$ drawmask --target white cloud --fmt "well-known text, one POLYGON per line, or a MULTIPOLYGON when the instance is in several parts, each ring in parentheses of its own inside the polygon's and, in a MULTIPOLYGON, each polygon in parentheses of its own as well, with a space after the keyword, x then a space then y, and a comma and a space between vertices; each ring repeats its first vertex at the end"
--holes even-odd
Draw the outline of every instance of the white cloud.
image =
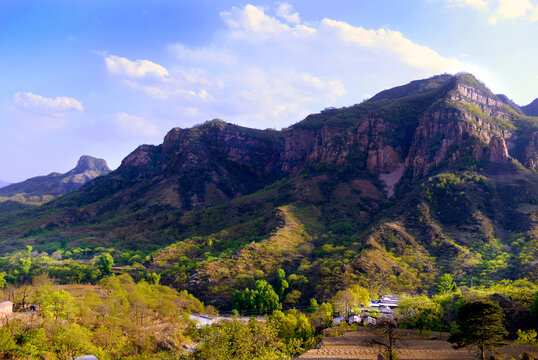
POLYGON ((281 3, 278 8, 277 13, 278 16, 282 18, 289 23, 293 24, 297 24, 300 23, 300 17, 298 13, 299 12, 296 12, 292 13, 293 9, 292 5, 288 3, 281 3))
MULTIPOLYGON (((530 0, 499 0, 498 6, 495 12, 495 15, 490 18, 490 22, 495 25, 499 20, 510 19, 514 19, 524 17, 530 13, 534 11, 538 11, 538 5, 536 6, 533 5, 530 0)), ((532 16, 528 19, 532 21, 532 16)))
POLYGON ((473 7, 479 9, 486 9, 488 6, 488 1, 486 0, 447 0, 448 3, 460 6, 468 6, 473 7))
POLYGON ((343 41, 353 43, 363 48, 380 50, 390 55, 398 57, 400 61, 417 68, 431 69, 438 72, 446 71, 451 72, 457 71, 462 65, 458 60, 451 58, 446 58, 440 55, 429 47, 417 44, 405 37, 401 32, 382 29, 376 30, 367 30, 361 27, 356 27, 344 22, 324 19, 321 26, 330 32, 336 32, 337 37, 343 41))
POLYGON ((80 101, 70 97, 61 97, 49 98, 29 92, 20 92, 15 94, 11 105, 7 109, 19 123, 29 127, 34 131, 44 131, 46 132, 59 130, 66 127, 73 116, 80 114, 84 112, 84 108, 80 101))
POLYGON ((122 112, 116 115, 116 124, 119 130, 124 134, 130 136, 155 136, 159 134, 158 127, 151 122, 141 117, 128 114, 122 112))
POLYGON ((170 75, 169 74, 168 70, 164 67, 148 60, 138 60, 132 61, 126 58, 113 55, 105 57, 105 62, 108 70, 111 74, 128 77, 129 78, 138 78, 151 77, 163 79, 170 75))
MULTIPOLYGON (((163 100, 160 111, 154 118, 165 116, 188 117, 193 123, 217 117, 247 126, 264 127, 287 126, 309 114, 329 106, 343 106, 360 102, 363 98, 360 94, 369 93, 418 78, 445 72, 475 71, 456 59, 443 56, 429 47, 416 43, 400 32, 387 29, 369 29, 326 18, 308 26, 301 24, 299 14, 286 4, 280 4, 274 15, 266 9, 249 5, 220 13, 224 26, 217 31, 211 43, 193 47, 185 44, 168 45, 169 51, 176 56, 175 60, 165 65, 158 65, 148 60, 130 60, 125 58, 106 56, 106 59, 123 59, 122 64, 134 64, 145 61, 166 70, 166 76, 149 78, 124 75, 119 78, 124 84, 149 96, 163 100)), ((142 71, 132 70, 136 74, 142 71)))
POLYGON ((49 98, 34 94, 30 92, 19 92, 14 95, 13 103, 18 107, 44 114, 54 115, 57 114, 62 114, 70 112, 83 112, 84 109, 81 103, 76 99, 68 97, 63 97, 49 98))
POLYGON ((221 12, 221 17, 231 29, 236 29, 252 33, 267 35, 275 35, 290 30, 289 26, 282 23, 273 17, 266 15, 263 8, 248 4, 243 9, 234 7, 228 12, 221 12))
POLYGON ((179 60, 200 63, 223 64, 231 65, 237 63, 237 58, 229 49, 216 47, 217 46, 203 47, 189 47, 182 44, 173 44, 167 48, 176 55, 179 60))
POLYGON ((489 23, 495 26, 500 20, 521 19, 532 22, 538 21, 538 4, 536 0, 444 0, 449 4, 473 7, 480 10, 489 16, 489 23))

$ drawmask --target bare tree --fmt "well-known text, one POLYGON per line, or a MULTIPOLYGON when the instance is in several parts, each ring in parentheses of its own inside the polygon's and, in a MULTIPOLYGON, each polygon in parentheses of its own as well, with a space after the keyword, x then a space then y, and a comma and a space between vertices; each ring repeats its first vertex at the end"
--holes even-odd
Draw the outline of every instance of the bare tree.
POLYGON ((401 336, 397 332, 398 326, 395 320, 390 318, 382 317, 377 320, 376 325, 374 325, 373 329, 376 334, 375 338, 370 340, 370 345, 377 345, 384 349, 385 354, 388 360, 395 360, 399 357, 397 357, 396 343, 404 343, 401 336))

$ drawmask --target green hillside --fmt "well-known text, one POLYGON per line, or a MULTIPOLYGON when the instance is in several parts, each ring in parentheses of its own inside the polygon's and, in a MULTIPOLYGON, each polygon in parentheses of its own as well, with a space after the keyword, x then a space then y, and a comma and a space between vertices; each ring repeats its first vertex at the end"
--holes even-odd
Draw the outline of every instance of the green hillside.
POLYGON ((106 251, 112 254, 118 270, 139 277, 145 270, 162 274, 162 282, 189 291, 207 303, 226 309, 234 291, 252 287, 261 278, 275 285, 277 269, 284 270, 289 286, 282 295, 287 306, 308 304, 309 298, 328 299, 340 290, 357 283, 378 291, 407 292, 429 292, 440 274, 451 273, 458 284, 487 284, 504 279, 538 278, 536 263, 538 192, 538 118, 527 116, 496 95, 470 74, 436 76, 384 91, 360 104, 340 109, 327 109, 281 131, 248 129, 216 120, 188 129, 172 129, 159 146, 143 145, 127 156, 117 170, 92 180, 79 189, 39 207, 21 212, 0 212, 0 242, 4 256, 30 245, 38 252, 57 253, 66 261, 87 262, 106 251))

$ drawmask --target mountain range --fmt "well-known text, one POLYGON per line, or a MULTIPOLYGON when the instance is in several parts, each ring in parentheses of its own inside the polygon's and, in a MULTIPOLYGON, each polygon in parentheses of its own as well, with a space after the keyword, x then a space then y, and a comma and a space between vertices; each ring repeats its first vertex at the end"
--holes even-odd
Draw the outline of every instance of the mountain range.
POLYGON ((96 178, 76 190, 34 209, 1 215, 0 242, 5 253, 29 244, 40 250, 53 251, 61 247, 112 247, 122 250, 140 251, 151 255, 145 266, 162 271, 163 281, 193 291, 199 298, 216 305, 226 304, 232 291, 252 285, 256 279, 272 280, 280 267, 293 276, 294 286, 303 302, 311 297, 324 298, 353 283, 365 284, 370 288, 413 291, 427 290, 440 273, 451 273, 459 283, 485 283, 501 279, 538 278, 538 265, 535 261, 538 250, 538 120, 532 104, 521 108, 503 95, 495 95, 471 74, 444 74, 387 90, 351 107, 327 109, 281 131, 248 129, 216 119, 188 129, 173 128, 158 146, 142 145, 127 156, 117 170, 96 178))
POLYGON ((110 171, 105 160, 85 155, 80 157, 75 168, 64 174, 54 172, 48 175, 34 177, 18 183, 8 184, 0 188, 0 203, 8 201, 15 201, 25 204, 38 205, 64 194, 71 192, 79 188, 87 182, 99 176, 108 174, 110 171))

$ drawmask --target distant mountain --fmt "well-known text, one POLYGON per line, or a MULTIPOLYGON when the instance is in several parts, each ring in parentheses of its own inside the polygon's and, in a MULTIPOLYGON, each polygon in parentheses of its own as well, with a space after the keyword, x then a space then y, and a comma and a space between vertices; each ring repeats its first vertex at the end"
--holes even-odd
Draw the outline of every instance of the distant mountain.
POLYGON ((54 173, 44 176, 39 176, 31 178, 22 182, 11 184, 0 188, 0 200, 4 200, 8 199, 25 203, 33 203, 35 204, 44 202, 61 195, 68 193, 77 189, 87 182, 99 176, 108 174, 110 171, 105 160, 85 155, 79 159, 75 168, 64 174, 58 173, 54 173))
POLYGON ((521 108, 526 115, 529 116, 538 116, 538 98, 534 100, 534 101, 527 105, 522 107, 521 108))
POLYGON ((6 182, 2 180, 0 180, 0 188, 4 187, 10 184, 11 183, 6 182))
POLYGON ((250 129, 215 120, 188 129, 172 128, 160 146, 142 145, 127 156, 117 170, 88 182, 76 191, 18 215, 0 216, 0 253, 31 245, 37 250, 55 251, 55 247, 104 246, 122 250, 138 250, 149 255, 144 265, 163 274, 162 281, 190 291, 209 303, 224 307, 235 289, 251 288, 257 279, 274 280, 276 269, 284 268, 299 304, 307 304, 311 297, 324 301, 346 286, 357 283, 382 291, 421 293, 429 289, 439 274, 450 272, 459 283, 487 284, 492 281, 523 278, 538 281, 538 154, 538 118, 523 115, 507 97, 498 97, 471 74, 434 76, 381 92, 365 102, 341 109, 328 109, 312 115, 282 131, 250 129))

